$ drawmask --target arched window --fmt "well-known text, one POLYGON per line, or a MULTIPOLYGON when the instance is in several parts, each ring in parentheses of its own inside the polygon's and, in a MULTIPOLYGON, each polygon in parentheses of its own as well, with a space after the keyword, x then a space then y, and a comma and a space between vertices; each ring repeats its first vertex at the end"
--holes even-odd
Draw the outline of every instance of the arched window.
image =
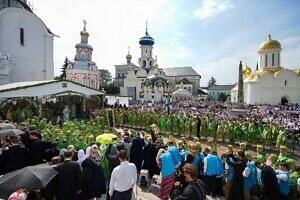
POLYGON ((265 56, 265 66, 266 68, 268 64, 267 61, 268 57, 266 53, 265 56))
POLYGON ((274 54, 272 54, 272 66, 274 66, 274 54))
POLYGON ((150 66, 151 68, 152 66, 152 62, 151 60, 149 64, 150 66))
POLYGON ((280 66, 280 54, 278 54, 278 66, 280 66))
POLYGON ((24 46, 24 29, 22 28, 20 28, 20 45, 24 46))
POLYGON ((287 81, 286 79, 284 83, 285 85, 286 87, 287 85, 287 81))
POLYGON ((146 67, 146 61, 144 59, 143 61, 142 64, 143 62, 142 67, 146 67))
POLYGON ((117 76, 119 79, 121 77, 120 73, 118 73, 117 76))

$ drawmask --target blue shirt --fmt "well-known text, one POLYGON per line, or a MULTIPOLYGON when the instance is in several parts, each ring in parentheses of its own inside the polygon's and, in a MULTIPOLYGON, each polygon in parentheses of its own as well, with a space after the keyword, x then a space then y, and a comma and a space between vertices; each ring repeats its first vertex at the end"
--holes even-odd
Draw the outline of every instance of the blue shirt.
POLYGON ((178 147, 172 146, 170 146, 169 145, 168 150, 171 155, 174 166, 177 167, 181 164, 181 161, 179 151, 177 148, 178 147))
POLYGON ((222 161, 221 157, 217 156, 218 161, 217 170, 217 176, 222 176, 224 171, 223 163, 223 159, 222 161))
MULTIPOLYGON (((227 181, 232 181, 233 179, 233 175, 234 177, 233 172, 234 170, 232 166, 228 165, 229 167, 228 168, 228 172, 226 177, 227 181)), ((233 159, 231 158, 229 158, 230 162, 234 163, 233 159)))
POLYGON ((276 175, 280 175, 285 174, 287 177, 287 181, 284 181, 280 179, 278 179, 279 189, 280 187, 280 193, 285 194, 283 195, 288 195, 289 193, 289 181, 290 183, 289 177, 289 173, 288 171, 276 170, 275 173, 276 171, 276 175))
POLYGON ((208 154, 204 159, 204 173, 208 176, 213 176, 218 174, 218 160, 217 156, 210 154, 208 154))
POLYGON ((255 166, 254 161, 252 161, 248 163, 246 167, 247 168, 249 169, 250 173, 248 176, 249 177, 244 177, 244 186, 249 189, 251 189, 256 183, 254 172, 255 166))
POLYGON ((162 172, 162 177, 166 177, 174 173, 175 171, 175 167, 172 160, 171 156, 169 152, 162 154, 160 157, 162 165, 161 174, 162 172))

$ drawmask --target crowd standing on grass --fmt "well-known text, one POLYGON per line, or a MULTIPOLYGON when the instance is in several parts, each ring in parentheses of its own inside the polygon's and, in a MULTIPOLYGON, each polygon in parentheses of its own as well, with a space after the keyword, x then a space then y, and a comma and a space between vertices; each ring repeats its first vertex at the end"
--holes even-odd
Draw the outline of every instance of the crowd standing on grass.
POLYGON ((45 187, 37 191, 17 191, 18 195, 26 193, 27 199, 99 199, 104 195, 109 199, 131 199, 132 189, 139 178, 139 172, 143 169, 148 170, 149 176, 159 175, 160 192, 158 196, 162 199, 205 199, 205 194, 217 199, 221 196, 231 199, 245 200, 252 199, 299 199, 300 178, 294 160, 289 157, 286 145, 286 128, 297 130, 299 126, 298 104, 287 107, 276 107, 268 105, 252 105, 247 108, 247 115, 243 118, 237 117, 226 108, 219 105, 188 105, 189 109, 185 109, 183 104, 174 105, 173 110, 169 115, 163 112, 163 105, 155 113, 147 112, 147 107, 141 108, 138 104, 130 109, 107 109, 107 115, 101 111, 97 119, 101 124, 106 123, 113 126, 150 127, 154 122, 158 126, 153 126, 146 132, 120 128, 115 129, 117 137, 107 144, 102 144, 95 141, 95 137, 87 137, 84 144, 75 144, 76 140, 69 140, 58 134, 55 138, 45 134, 35 126, 24 123, 19 123, 18 128, 25 132, 19 136, 11 136, 1 140, 0 161, 0 174, 11 172, 27 166, 48 162, 58 171, 58 175, 45 187), (229 136, 231 140, 240 140, 240 147, 236 151, 229 143, 227 152, 219 152, 216 142, 219 138, 225 139, 229 136), (264 138, 276 143, 278 154, 266 154, 264 147, 264 138), (247 143, 254 142, 254 136, 260 139, 261 144, 255 144, 257 148, 256 155, 251 154, 247 147, 247 143), (164 141, 161 137, 161 132, 167 135, 169 141, 164 141), (172 135, 180 135, 180 140, 176 141, 172 135), (193 141, 187 141, 188 137, 193 138, 193 141), (122 172, 127 171, 125 179, 122 172))

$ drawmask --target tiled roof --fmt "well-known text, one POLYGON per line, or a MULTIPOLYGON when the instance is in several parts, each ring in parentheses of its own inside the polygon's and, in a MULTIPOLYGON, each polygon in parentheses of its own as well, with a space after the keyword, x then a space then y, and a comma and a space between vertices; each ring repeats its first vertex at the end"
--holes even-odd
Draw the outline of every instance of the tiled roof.
POLYGON ((172 68, 163 68, 164 73, 165 71, 166 76, 201 76, 191 67, 174 67, 172 68))
POLYGON ((210 87, 206 90, 232 90, 230 89, 234 88, 235 85, 214 85, 210 87))

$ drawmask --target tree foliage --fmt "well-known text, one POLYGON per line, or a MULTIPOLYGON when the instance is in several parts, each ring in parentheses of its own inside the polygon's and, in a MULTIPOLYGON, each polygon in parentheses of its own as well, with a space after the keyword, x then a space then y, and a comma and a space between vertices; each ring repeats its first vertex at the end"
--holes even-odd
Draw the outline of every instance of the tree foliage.
POLYGON ((66 71, 68 64, 68 59, 69 58, 65 57, 64 64, 62 66, 61 71, 61 75, 59 76, 59 80, 65 80, 66 78, 66 71))
POLYGON ((113 95, 118 95, 120 92, 120 88, 117 84, 113 83, 108 83, 110 84, 104 84, 100 87, 103 88, 106 92, 106 94, 113 95))
POLYGON ((212 76, 208 83, 208 87, 210 87, 216 85, 216 81, 214 77, 212 76))
POLYGON ((222 91, 220 94, 219 92, 218 99, 220 101, 225 102, 226 101, 228 96, 224 93, 222 91))
POLYGON ((112 80, 112 76, 110 72, 106 69, 100 69, 99 71, 101 83, 103 84, 107 84, 111 82, 112 80))

